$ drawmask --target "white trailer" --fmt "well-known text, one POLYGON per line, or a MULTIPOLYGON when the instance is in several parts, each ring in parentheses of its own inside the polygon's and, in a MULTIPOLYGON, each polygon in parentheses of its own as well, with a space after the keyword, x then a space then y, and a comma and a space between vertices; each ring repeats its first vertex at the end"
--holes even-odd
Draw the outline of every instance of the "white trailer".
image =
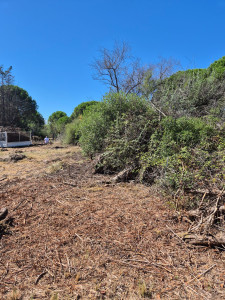
POLYGON ((0 147, 6 148, 9 147, 19 147, 30 146, 32 143, 31 137, 31 133, 25 132, 10 132, 4 131, 6 132, 0 132, 0 147))

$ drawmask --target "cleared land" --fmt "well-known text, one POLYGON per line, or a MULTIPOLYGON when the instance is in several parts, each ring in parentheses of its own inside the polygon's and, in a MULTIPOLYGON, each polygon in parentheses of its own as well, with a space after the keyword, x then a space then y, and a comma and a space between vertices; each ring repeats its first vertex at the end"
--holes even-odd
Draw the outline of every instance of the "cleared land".
POLYGON ((156 196, 150 188, 133 182, 114 184, 109 176, 93 175, 91 162, 83 157, 78 147, 64 147, 49 145, 4 151, 0 151, 0 208, 7 207, 9 211, 8 218, 0 226, 0 299, 141 299, 145 298, 160 299, 225 299, 225 252, 218 249, 209 249, 205 247, 195 247, 184 243, 177 233, 187 230, 188 226, 164 200, 156 196), (27 157, 16 162, 8 160, 8 155, 23 154, 27 157))

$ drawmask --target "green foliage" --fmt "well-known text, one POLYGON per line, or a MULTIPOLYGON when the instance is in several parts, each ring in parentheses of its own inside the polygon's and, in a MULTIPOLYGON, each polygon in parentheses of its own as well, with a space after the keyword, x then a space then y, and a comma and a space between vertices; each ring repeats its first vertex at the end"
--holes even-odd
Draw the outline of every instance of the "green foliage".
MULTIPOLYGON (((224 152, 224 131, 216 127, 216 124, 209 124, 201 118, 183 118, 178 119, 166 118, 161 121, 158 127, 152 135, 149 142, 148 151, 142 153, 141 160, 140 180, 147 182, 157 182, 163 188, 172 195, 179 195, 185 191, 199 188, 207 186, 207 188, 212 184, 218 188, 223 188, 225 183, 224 152)), ((185 203, 190 206, 194 205, 194 201, 185 203)))
POLYGON ((124 114, 116 119, 113 123, 105 139, 105 153, 103 161, 104 169, 107 172, 114 172, 119 171, 127 166, 133 165, 134 169, 138 169, 139 165, 139 154, 147 150, 148 146, 148 141, 154 130, 154 127, 157 126, 158 120, 155 113, 150 109, 149 105, 146 101, 146 111, 139 114, 124 114))
POLYGON ((212 76, 214 76, 218 79, 224 79, 225 77, 225 56, 223 57, 217 61, 216 61, 209 66, 208 70, 208 74, 212 76))
POLYGON ((65 112, 60 111, 56 111, 49 116, 48 121, 48 127, 49 135, 53 137, 54 138, 56 138, 58 135, 63 133, 65 128, 66 124, 69 123, 69 118, 65 112))
POLYGON ((87 156, 92 156, 96 153, 102 150, 105 136, 107 132, 109 125, 108 121, 106 117, 101 110, 101 105, 96 105, 91 108, 84 116, 80 125, 80 128, 81 136, 79 141, 82 148, 85 154, 89 155, 87 156))
POLYGON ((77 118, 82 115, 83 115, 84 111, 89 107, 97 104, 99 102, 95 101, 87 101, 89 102, 84 102, 80 104, 76 107, 75 108, 73 112, 70 117, 71 121, 77 118))
POLYGON ((32 118, 26 119, 27 124, 27 128, 31 131, 33 135, 42 135, 42 133, 44 126, 44 119, 40 113, 38 112, 37 112, 33 114, 32 118))
POLYGON ((162 150, 165 155, 169 155, 171 153, 167 153, 167 149, 173 149, 174 153, 178 149, 185 147, 194 147, 198 144, 205 144, 202 146, 207 147, 208 143, 206 142, 212 137, 215 132, 214 128, 206 123, 206 122, 199 118, 191 118, 183 117, 178 119, 174 119, 169 117, 162 120, 161 125, 160 131, 162 134, 162 150), (170 148, 170 144, 177 147, 171 146, 170 148))
POLYGON ((63 142, 66 144, 71 144, 76 145, 78 143, 81 136, 80 127, 81 119, 74 119, 72 123, 68 123, 65 128, 65 133, 63 138, 63 142))
MULTIPOLYGON (((84 115, 80 119, 78 124, 74 124, 75 130, 73 133, 78 131, 79 142, 84 152, 91 157, 100 152, 104 152, 95 169, 107 173, 114 173, 131 166, 133 170, 133 176, 139 180, 148 184, 156 183, 168 194, 174 197, 182 197, 186 191, 212 185, 223 189, 225 180, 225 169, 224 165, 225 157, 225 136, 224 125, 222 126, 219 118, 212 117, 181 117, 179 118, 167 117, 160 120, 158 114, 152 110, 150 102, 134 94, 126 95, 122 93, 109 93, 104 97, 102 102, 85 111, 84 115)), ((183 202, 183 205, 190 206, 194 206, 199 199, 193 197, 190 201, 183 202)))
POLYGON ((0 125, 5 126, 19 127, 25 130, 30 130, 34 132, 32 133, 38 134, 43 126, 44 124, 44 120, 40 113, 37 110, 37 104, 35 100, 33 100, 31 96, 29 96, 28 92, 21 88, 17 86, 11 85, 2 85, 0 88, 0 125))
MULTIPOLYGON (((85 154, 92 157, 98 153, 103 153, 96 169, 109 173, 118 172, 128 167, 132 167, 134 177, 147 184, 157 183, 169 196, 180 199, 190 191, 207 187, 207 189, 214 188, 222 190, 225 186, 225 125, 224 121, 225 113, 225 90, 224 79, 225 57, 211 65, 208 69, 198 69, 179 72, 165 79, 155 80, 150 71, 146 74, 142 90, 142 97, 136 94, 114 93, 107 93, 101 102, 88 105, 82 104, 74 110, 74 121, 66 126, 65 142, 75 144, 79 142, 85 154)), ((183 205, 194 206, 199 199, 194 196, 187 201, 183 201, 183 205)))
POLYGON ((225 86, 224 82, 225 78, 225 56, 219 60, 215 62, 207 69, 197 69, 184 71, 180 71, 167 78, 160 83, 153 94, 152 101, 156 106, 168 116, 169 115, 174 117, 189 116, 196 116, 196 117, 213 115, 212 116, 224 117, 225 101, 225 86))
POLYGON ((44 124, 44 119, 37 110, 37 106, 36 101, 29 96, 28 92, 21 88, 17 86, 12 85, 14 78, 12 74, 12 67, 10 67, 6 70, 3 69, 3 66, 0 66, 0 126, 20 127, 22 129, 27 130, 31 130, 35 134, 39 134, 44 124))
POLYGON ((64 112, 60 111, 57 111, 53 113, 49 116, 48 121, 49 123, 53 123, 58 121, 60 118, 65 117, 68 115, 64 112))
MULTIPOLYGON (((102 102, 90 108, 84 115, 82 119, 81 126, 81 134, 80 143, 83 149, 86 154, 91 156, 100 151, 109 144, 109 139, 106 141, 108 134, 112 133, 114 129, 113 128, 117 122, 121 122, 121 124, 126 120, 131 123, 137 116, 144 115, 150 110, 150 105, 145 99, 138 96, 134 94, 130 94, 126 95, 123 93, 109 93, 104 97, 102 102)), ((122 127, 125 125, 121 125, 122 127)))

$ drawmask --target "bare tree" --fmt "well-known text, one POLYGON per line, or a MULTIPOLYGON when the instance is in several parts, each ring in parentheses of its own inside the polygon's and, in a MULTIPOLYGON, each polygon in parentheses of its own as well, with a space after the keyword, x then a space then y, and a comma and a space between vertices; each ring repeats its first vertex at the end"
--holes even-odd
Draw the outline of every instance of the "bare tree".
POLYGON ((145 96, 150 100, 151 100, 153 95, 159 88, 166 78, 170 77, 171 75, 177 71, 179 66, 181 66, 179 62, 179 61, 176 60, 172 58, 167 59, 165 58, 160 58, 160 60, 158 63, 151 65, 145 74, 141 88, 141 93, 145 96))
POLYGON ((158 63, 154 65, 154 77, 161 82, 161 81, 170 76, 178 70, 181 66, 180 62, 178 60, 171 58, 171 57, 167 59, 167 58, 160 57, 160 59, 158 63))
POLYGON ((142 85, 145 74, 148 68, 140 65, 139 59, 134 59, 130 54, 130 49, 128 45, 124 42, 121 44, 115 43, 113 50, 109 50, 105 48, 100 50, 100 58, 94 60, 94 63, 90 66, 92 66, 95 72, 92 78, 103 82, 110 87, 110 89, 117 91, 115 92, 124 91, 126 94, 131 93, 138 93, 140 86, 142 85))

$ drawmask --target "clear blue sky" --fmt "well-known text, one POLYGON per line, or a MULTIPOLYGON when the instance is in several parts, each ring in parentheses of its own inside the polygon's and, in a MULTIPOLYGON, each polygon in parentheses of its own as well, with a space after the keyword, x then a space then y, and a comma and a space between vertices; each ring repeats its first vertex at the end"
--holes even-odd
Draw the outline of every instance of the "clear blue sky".
POLYGON ((15 78, 15 84, 25 89, 36 100, 39 107, 39 112, 47 119, 51 113, 61 110, 70 115, 75 107, 82 102, 92 100, 100 100, 107 89, 103 84, 92 79, 92 71, 90 65, 93 61, 94 57, 98 57, 98 50, 102 47, 111 49, 115 41, 125 41, 130 45, 133 55, 140 58, 143 64, 155 63, 160 56, 167 58, 172 57, 180 61, 184 68, 205 68, 214 61, 225 55, 225 0, 0 0, 0 64, 6 68, 12 65, 15 78))

